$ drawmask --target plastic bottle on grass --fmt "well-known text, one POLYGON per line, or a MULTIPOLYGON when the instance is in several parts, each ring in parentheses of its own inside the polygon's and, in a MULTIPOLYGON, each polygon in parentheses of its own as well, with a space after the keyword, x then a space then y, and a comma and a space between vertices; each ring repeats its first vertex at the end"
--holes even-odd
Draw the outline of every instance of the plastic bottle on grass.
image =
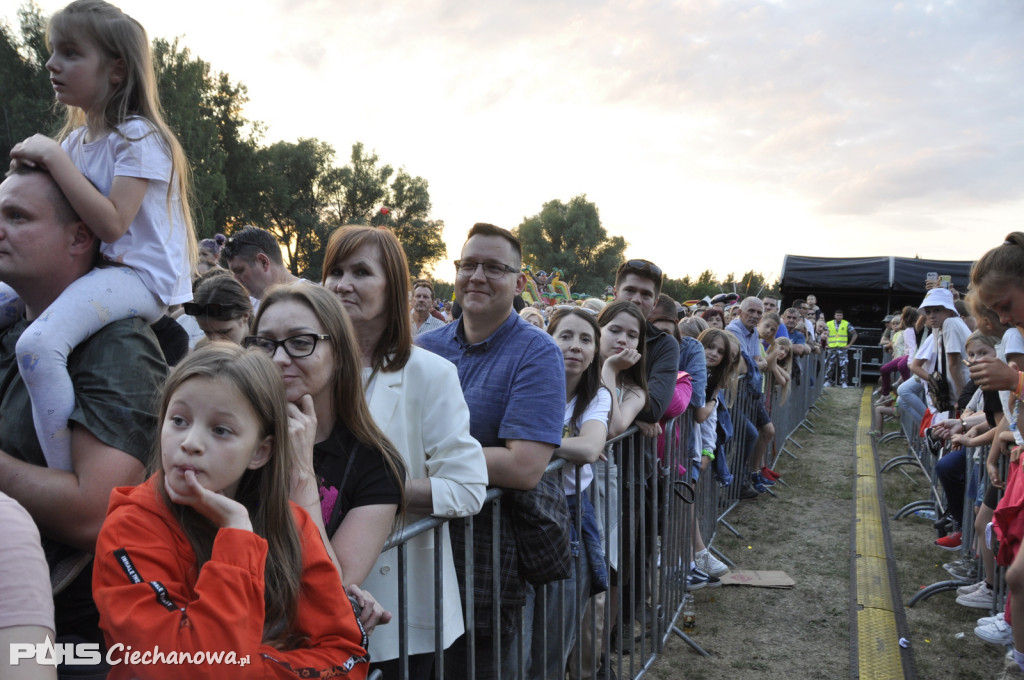
POLYGON ((683 631, 688 634, 694 633, 696 629, 696 614, 694 596, 690 593, 685 593, 682 607, 683 627, 683 631))

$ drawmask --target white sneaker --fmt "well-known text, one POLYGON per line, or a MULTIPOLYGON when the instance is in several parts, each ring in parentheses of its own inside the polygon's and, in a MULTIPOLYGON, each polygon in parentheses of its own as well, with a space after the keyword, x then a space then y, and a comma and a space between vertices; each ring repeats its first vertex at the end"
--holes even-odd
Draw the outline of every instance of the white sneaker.
POLYGON ((992 644, 1003 645, 1013 645, 1013 637, 1011 627, 1003 621, 997 621, 987 625, 975 628, 975 634, 983 640, 992 644))
POLYGON ((987 609, 991 609, 993 604, 993 589, 986 584, 972 592, 964 595, 959 595, 956 599, 956 603, 968 607, 987 609))
POLYGON ((985 581, 984 580, 968 585, 961 586, 957 588, 956 592, 958 596, 967 595, 976 591, 982 587, 987 585, 985 581))
POLYGON ((1005 622, 1005 616, 1004 612, 1000 612, 992 616, 984 617, 977 619, 977 626, 984 626, 989 625, 995 622, 1005 622))
POLYGON ((715 557, 707 548, 694 555, 694 560, 698 569, 714 577, 720 577, 729 571, 729 567, 723 562, 715 557))
POLYGON ((846 389, 850 387, 849 386, 847 383, 842 383, 841 387, 842 389, 846 389))

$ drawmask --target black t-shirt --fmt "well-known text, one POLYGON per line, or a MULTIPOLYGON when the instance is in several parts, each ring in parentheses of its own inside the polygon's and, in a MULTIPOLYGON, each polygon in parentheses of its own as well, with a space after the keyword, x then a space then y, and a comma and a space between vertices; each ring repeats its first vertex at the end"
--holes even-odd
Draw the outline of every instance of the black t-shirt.
POLYGON ((349 511, 355 507, 384 504, 399 504, 401 500, 401 487, 400 482, 385 463, 381 454, 355 438, 339 419, 328 439, 314 445, 314 471, 318 478, 322 513, 328 537, 333 535, 349 511))

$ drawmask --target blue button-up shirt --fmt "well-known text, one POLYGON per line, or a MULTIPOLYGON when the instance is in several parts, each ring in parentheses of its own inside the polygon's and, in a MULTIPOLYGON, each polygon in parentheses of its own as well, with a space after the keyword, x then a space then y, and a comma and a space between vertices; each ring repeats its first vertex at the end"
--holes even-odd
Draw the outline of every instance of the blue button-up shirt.
POLYGON ((565 398, 565 381, 563 357, 560 349, 548 334, 515 314, 511 314, 491 336, 476 344, 468 344, 465 339, 462 320, 415 337, 416 344, 445 358, 455 364, 470 413, 470 432, 483 446, 504 446, 507 439, 521 439, 543 442, 557 446, 561 444, 565 398))
MULTIPOLYGON (((566 391, 563 354, 550 336, 513 312, 494 333, 480 343, 466 343, 462 320, 417 336, 414 340, 418 345, 455 363, 470 414, 470 433, 484 447, 505 445, 505 441, 519 439, 541 442, 557 446, 561 444, 566 391)), ((493 600, 492 548, 495 536, 492 530, 493 504, 487 502, 474 520, 473 530, 474 578, 474 599, 477 629, 489 630, 492 623, 491 615, 496 605, 500 607, 502 632, 509 635, 517 624, 514 617, 515 607, 525 602, 525 590, 518 571, 510 501, 501 504, 498 578, 500 585, 499 603, 493 600)), ((451 539, 461 594, 465 603, 465 528, 460 521, 451 526, 451 539)))

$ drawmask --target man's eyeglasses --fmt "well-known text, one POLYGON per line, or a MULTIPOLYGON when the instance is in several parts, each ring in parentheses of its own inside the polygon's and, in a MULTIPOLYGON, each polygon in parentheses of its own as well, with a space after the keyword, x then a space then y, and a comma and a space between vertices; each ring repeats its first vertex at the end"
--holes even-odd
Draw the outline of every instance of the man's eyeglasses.
POLYGON ((186 314, 192 316, 205 316, 223 320, 229 320, 244 311, 236 305, 213 303, 202 305, 193 302, 183 303, 183 309, 186 314))
POLYGON ((326 334, 319 334, 308 333, 295 335, 281 340, 275 340, 259 336, 247 336, 242 343, 247 348, 258 348, 273 356, 279 347, 282 347, 287 355, 292 358, 303 358, 313 354, 319 340, 326 340, 331 337, 326 334))
POLYGON ((662 270, 652 262, 642 259, 632 259, 625 262, 625 267, 631 269, 643 272, 644 271, 648 271, 655 277, 660 278, 663 274, 662 270))
POLYGON ((458 260, 454 263, 459 277, 468 278, 474 275, 478 267, 483 267, 484 275, 489 279, 499 279, 509 273, 518 273, 518 270, 502 263, 481 263, 469 260, 458 260))

